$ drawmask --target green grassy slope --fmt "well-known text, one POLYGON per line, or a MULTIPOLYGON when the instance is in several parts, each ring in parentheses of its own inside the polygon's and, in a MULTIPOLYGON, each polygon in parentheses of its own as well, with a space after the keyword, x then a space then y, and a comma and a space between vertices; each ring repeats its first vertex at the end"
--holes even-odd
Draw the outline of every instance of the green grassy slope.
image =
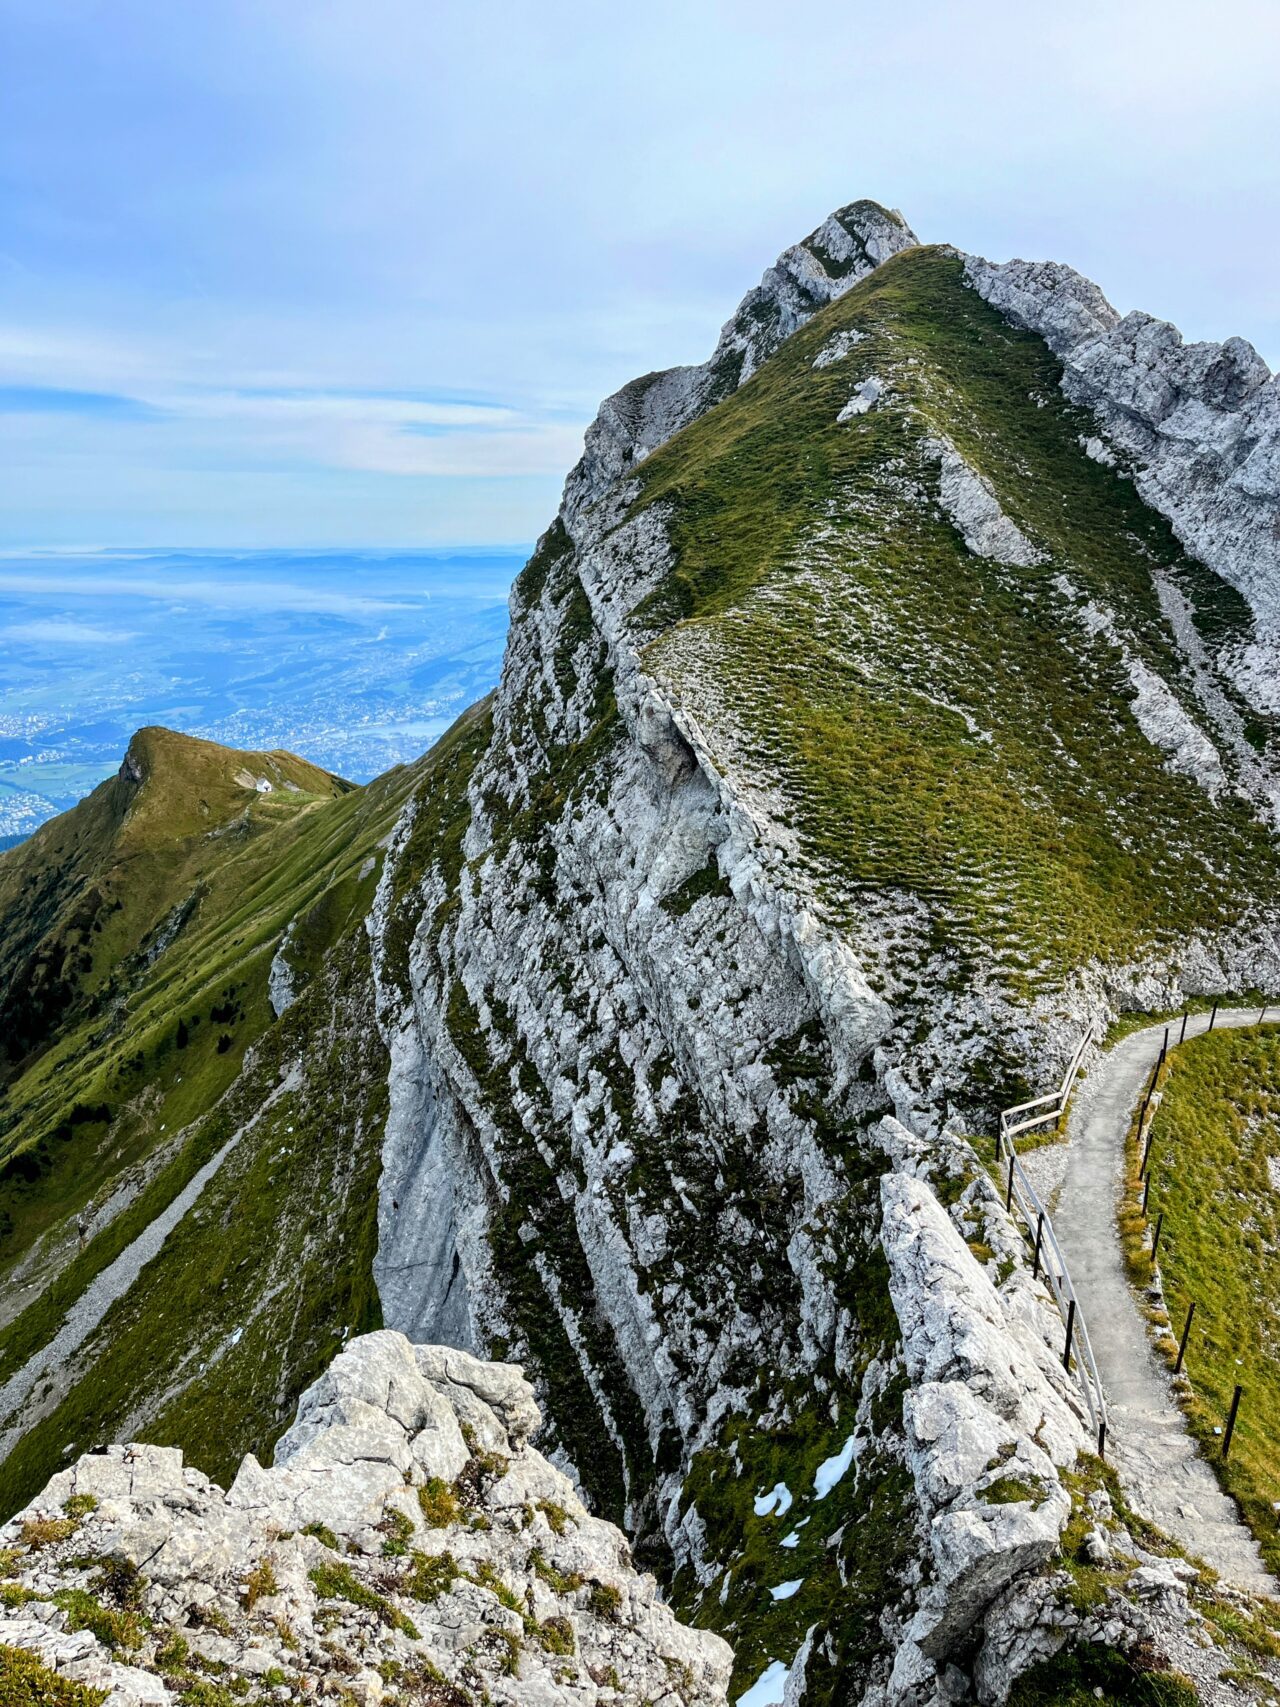
MULTIPOLYGON (((0 1269, 7 1306, 0 1318, 0 1384, 51 1340, 74 1302, 238 1129, 243 1135, 193 1210, 75 1358, 21 1414, 30 1431, 0 1471, 0 1505, 7 1509, 39 1487, 70 1442, 139 1431, 179 1442, 211 1473, 227 1475, 250 1446, 265 1450, 287 1420, 298 1391, 322 1369, 343 1335, 378 1321, 371 1271, 387 1063, 377 1029, 364 920, 381 870, 382 847, 409 793, 431 775, 432 755, 358 790, 285 755, 243 755, 161 731, 146 731, 130 748, 147 762, 143 785, 117 778, 0 865, 0 883, 15 930, 33 934, 26 903, 35 873, 63 898, 44 923, 40 940, 74 942, 84 894, 96 890, 114 902, 112 950, 95 932, 58 1023, 10 1077, 0 1107, 0 1269), (268 998, 268 971, 284 931, 297 999, 277 1021, 268 998), (77 1250, 75 1216, 90 1213, 92 1237, 77 1250), (251 786, 264 773, 279 783, 268 795, 251 786)), ((10 988, 22 990, 22 958, 10 988)))
MULTIPOLYGON (((1132 689, 1115 645, 1086 634, 1057 577, 1118 612, 1134 651, 1194 711, 1188 678, 1158 605, 1152 570, 1167 570, 1192 602, 1207 635, 1247 631, 1249 614, 1235 594, 1184 556, 1165 523, 1139 501, 1130 482, 1083 453, 1089 419, 1062 400, 1057 364, 1040 340, 1012 329, 963 282, 961 262, 943 249, 904 252, 812 319, 741 391, 676 437, 642 467, 642 503, 667 505, 676 552, 674 571, 636 614, 653 628, 650 665, 696 712, 719 754, 780 801, 810 882, 829 918, 856 938, 867 905, 907 893, 928 910, 920 941, 900 944, 896 970, 929 968, 927 988, 963 989, 983 965, 1017 998, 1037 991, 1093 958, 1116 963, 1240 919, 1280 874, 1275 844, 1237 799, 1211 800, 1189 777, 1173 774, 1134 722, 1132 689), (1005 511, 1047 555, 1042 566, 1015 569, 971 554, 938 504, 939 473, 924 441, 942 433, 992 484, 1005 511), (890 388, 880 406, 842 426, 835 418, 857 384, 874 375, 890 388), (840 330, 863 334, 845 359, 814 370, 813 357, 840 330)), ((1261 745, 1274 737, 1254 718, 1250 730, 1261 745)))
MULTIPOLYGON (((146 731, 151 770, 141 787, 114 779, 34 840, 0 860, 6 934, 28 932, 33 871, 47 874, 66 896, 35 954, 18 960, 5 994, 21 1003, 33 958, 62 947, 78 962, 61 1019, 0 1092, 0 1276, 9 1271, 40 1237, 59 1227, 177 1131, 206 1111, 236 1078, 247 1049, 271 1023, 267 973, 282 929, 297 916, 301 947, 313 955, 366 910, 376 882, 375 850, 414 780, 409 768, 358 791, 297 759, 276 762, 309 784, 308 793, 283 788, 264 796, 233 781, 270 755, 244 755, 165 732, 146 731), (79 930, 89 895, 109 920, 101 932, 79 930)), ((8 1362, 0 1341, 0 1375, 8 1362)))
MULTIPOLYGON (((1171 1354, 1193 1299, 1197 1307, 1186 1356, 1186 1410, 1192 1430, 1257 1537, 1269 1569, 1280 1570, 1280 1546, 1274 1502, 1280 1495, 1280 1168, 1280 1028, 1264 1026, 1214 1032, 1188 1041, 1171 1053, 1154 1122, 1148 1222, 1164 1213, 1159 1259, 1170 1332, 1163 1342, 1171 1354), (1222 1434, 1236 1384, 1245 1388, 1228 1460, 1221 1461, 1222 1434)), ((1135 1213, 1130 1250, 1136 1278, 1145 1283, 1150 1273, 1150 1236, 1135 1213)), ((1136 1203, 1138 1158, 1130 1141, 1130 1174, 1136 1203)))
POLYGON ((193 1208, 55 1381, 55 1397, 0 1466, 0 1511, 9 1512, 31 1497, 67 1457, 99 1440, 140 1437, 182 1447, 188 1460, 226 1484, 250 1449, 269 1462, 272 1445, 291 1418, 298 1394, 322 1373, 347 1336, 382 1324, 372 1276, 386 1063, 375 1025, 365 937, 359 929, 344 937, 304 995, 262 1039, 249 1065, 218 1103, 193 1124, 182 1152, 144 1198, 86 1253, 6 1336, 6 1351, 27 1350, 56 1326, 93 1266, 138 1232, 195 1170, 243 1127, 243 1135, 193 1208))
POLYGON ((243 753, 155 726, 136 733, 120 770, 74 809, 43 826, 29 841, 0 856, 0 916, 6 924, 0 951, 0 1073, 9 1078, 76 1015, 109 1007, 131 958, 154 952, 160 933, 182 927, 173 913, 196 893, 204 867, 220 858, 220 841, 240 842, 317 804, 349 792, 351 786, 290 753, 243 753))

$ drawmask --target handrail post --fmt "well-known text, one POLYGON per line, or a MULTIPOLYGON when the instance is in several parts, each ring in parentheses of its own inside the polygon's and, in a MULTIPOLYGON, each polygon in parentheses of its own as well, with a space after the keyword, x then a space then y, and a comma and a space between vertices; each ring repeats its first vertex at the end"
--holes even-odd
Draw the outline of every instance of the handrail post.
MULTIPOLYGON (((1022 1175, 1024 1191, 1019 1194, 1018 1208, 1029 1236, 1031 1209, 1037 1211, 1031 1276, 1038 1280, 1043 1262, 1045 1280, 1066 1329, 1062 1360, 1064 1369, 1070 1372, 1074 1340, 1077 1336, 1077 1299, 1050 1219, 1030 1181, 1022 1175)), ((1091 1021, 1072 1057, 1061 1090, 1000 1110, 995 1139, 996 1164, 1003 1163, 1007 1149, 1009 1174, 1006 1189, 1006 1210, 1011 1213, 1015 1187, 1019 1175, 1016 1133, 1062 1119, 1072 1087, 1095 1029, 1091 1021)), ((1079 1320, 1079 1350, 1076 1371, 1091 1422, 1096 1430, 1099 1456, 1105 1456, 1107 1428, 1106 1400, 1082 1314, 1079 1320)), ((1148 1089, 1148 1099, 1153 1092, 1159 1070, 1159 1061, 1148 1089)))
POLYGON ((1174 1369, 1175 1376, 1181 1372, 1187 1347, 1192 1324, 1196 1309, 1196 1303, 1193 1299, 1190 1304, 1182 1333, 1174 1369))
POLYGON ((1234 1430, 1243 1389, 1238 1383, 1235 1387, 1223 1442, 1222 1455, 1224 1462, 1228 1455, 1234 1430))
POLYGON ((1065 1343, 1063 1357, 1063 1365, 1065 1369, 1070 1370, 1071 1349, 1076 1309, 1076 1301, 1073 1295, 1068 1301, 1068 1310, 1065 1343))
POLYGON ((1161 1063, 1158 1060, 1148 1084, 1139 1118, 1139 1131, 1140 1131, 1148 1109, 1158 1078, 1161 1063))
POLYGON ((1185 1040, 1186 1029, 1189 1015, 1189 1011, 1185 1007, 1182 1017, 1182 1023, 1179 1038, 1179 1045, 1185 1040))
POLYGON ((1153 1267, 1156 1262, 1163 1222, 1163 1209, 1158 1215, 1154 1232, 1151 1254, 1151 1260, 1153 1267))

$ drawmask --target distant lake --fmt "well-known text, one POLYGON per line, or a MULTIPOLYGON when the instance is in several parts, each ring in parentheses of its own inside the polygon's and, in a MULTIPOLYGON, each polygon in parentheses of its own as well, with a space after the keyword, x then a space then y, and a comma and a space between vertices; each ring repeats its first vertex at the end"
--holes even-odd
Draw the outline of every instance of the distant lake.
POLYGON ((248 750, 285 747, 354 781, 364 781, 424 751, 462 710, 497 683, 508 622, 506 596, 528 551, 503 547, 493 550, 324 552, 119 551, 0 555, 0 844, 29 833, 116 770, 134 729, 153 722, 248 750))

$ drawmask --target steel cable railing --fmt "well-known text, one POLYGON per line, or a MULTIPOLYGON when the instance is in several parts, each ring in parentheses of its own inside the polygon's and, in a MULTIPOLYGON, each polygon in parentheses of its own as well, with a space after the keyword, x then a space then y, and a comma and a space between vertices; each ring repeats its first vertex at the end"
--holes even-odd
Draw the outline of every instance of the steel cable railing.
POLYGON ((1015 1206, 1034 1245, 1033 1276, 1043 1269, 1052 1296, 1066 1327, 1063 1364, 1069 1371, 1074 1351, 1075 1367, 1101 1456, 1105 1456, 1107 1417, 1105 1397, 1083 1314, 1048 1211, 1025 1172, 1013 1142, 1017 1134, 1062 1118, 1085 1051, 1093 1037, 1093 1026, 1085 1030, 1058 1090, 1001 1111, 996 1141, 997 1161, 1009 1160, 1005 1207, 1011 1211, 1015 1206))

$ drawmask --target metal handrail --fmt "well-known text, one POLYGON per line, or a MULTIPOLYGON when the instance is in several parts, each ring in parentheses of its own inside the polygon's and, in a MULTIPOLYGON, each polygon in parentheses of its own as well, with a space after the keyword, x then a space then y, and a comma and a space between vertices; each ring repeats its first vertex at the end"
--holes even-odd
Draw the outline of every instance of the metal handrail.
POLYGON ((1012 1140, 1017 1133, 1061 1118, 1085 1052, 1094 1035, 1092 1025, 1086 1029, 1057 1091, 1002 1110, 996 1140, 997 1161, 1002 1160, 1005 1148, 1009 1157, 1008 1208, 1016 1204, 1036 1251, 1033 1273, 1038 1271, 1043 1255, 1045 1276, 1056 1307, 1067 1329, 1063 1363, 1069 1368, 1073 1349, 1076 1353, 1076 1370, 1101 1456, 1105 1456, 1107 1417, 1105 1396, 1082 1311, 1048 1211, 1025 1172, 1012 1140), (1008 1117, 1039 1107, 1044 1111, 1014 1123, 1008 1117))
POLYGON ((1002 1112, 1006 1121, 1009 1115, 1021 1113, 1029 1109, 1036 1108, 1048 1103, 1057 1103, 1062 1095, 1059 1089, 1044 1095, 1007 1108, 1002 1112))

